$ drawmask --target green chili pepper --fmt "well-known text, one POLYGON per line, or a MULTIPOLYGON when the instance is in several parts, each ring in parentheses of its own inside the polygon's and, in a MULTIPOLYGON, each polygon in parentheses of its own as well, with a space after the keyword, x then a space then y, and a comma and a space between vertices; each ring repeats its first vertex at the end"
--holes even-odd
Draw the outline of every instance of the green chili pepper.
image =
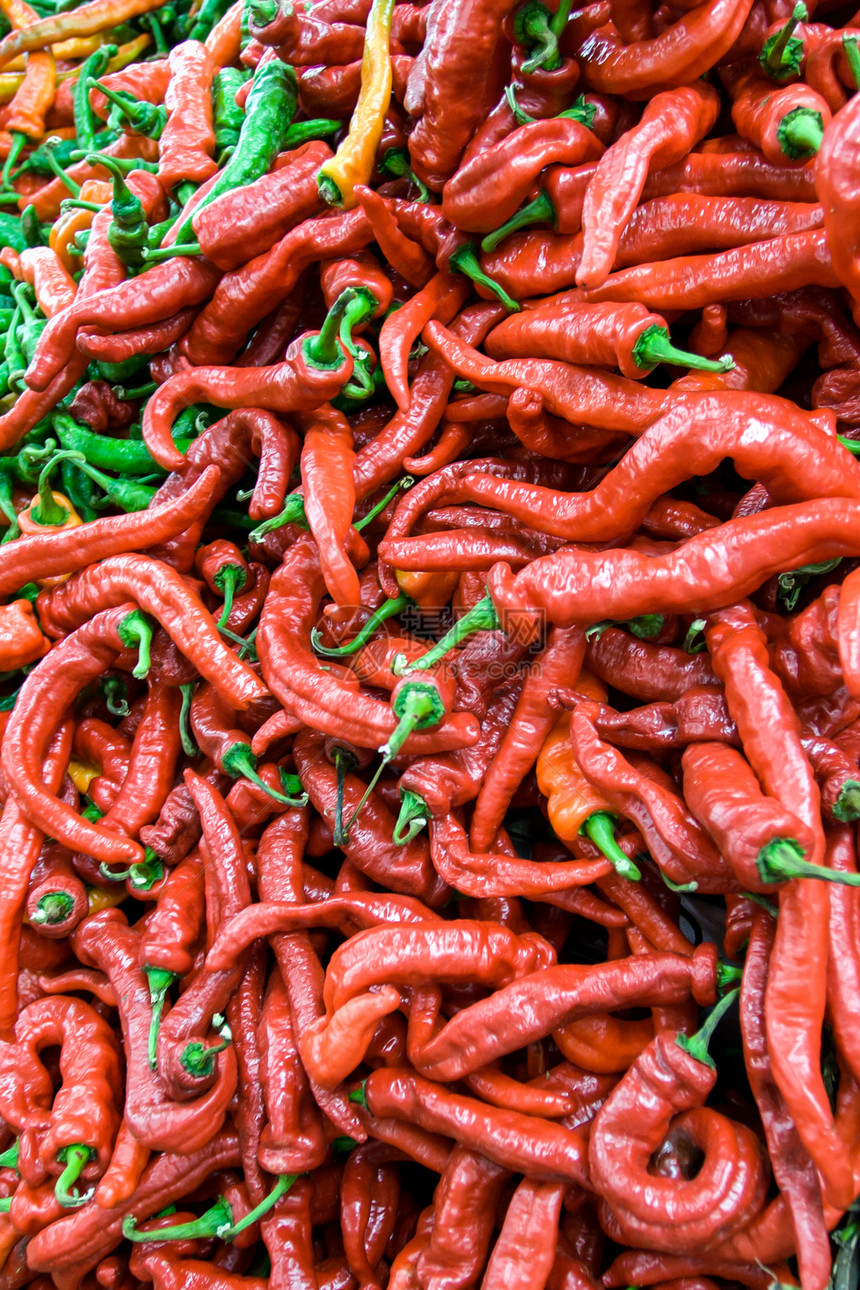
POLYGON ((83 521, 88 522, 96 518, 99 494, 94 483, 77 471, 72 460, 67 459, 61 462, 60 473, 62 490, 71 502, 83 521))
POLYGON ((139 197, 130 190, 120 169, 113 164, 113 159, 90 153, 86 159, 93 164, 100 164, 108 170, 112 177, 113 193, 111 208, 113 217, 107 233, 109 243, 116 254, 127 266, 135 268, 143 265, 142 251, 146 244, 148 226, 143 205, 139 197))
POLYGON ((87 83, 87 89, 98 89, 113 106, 108 118, 108 125, 114 129, 125 130, 157 140, 160 136, 167 121, 167 109, 140 99, 127 91, 117 91, 106 87, 94 77, 90 77, 87 83))
POLYGON ((18 390, 27 366, 27 361, 19 340, 19 328, 22 320, 20 307, 16 306, 11 323, 6 335, 4 351, 4 357, 9 373, 8 381, 11 388, 18 390))
MULTIPOLYGON (((213 201, 224 193, 246 185, 268 172, 275 157, 282 150, 284 137, 292 122, 297 107, 297 80, 293 68, 280 60, 274 60, 257 69, 246 104, 246 114, 235 150, 197 210, 213 201)), ((180 226, 175 240, 177 245, 185 245, 193 239, 194 235, 190 216, 180 226)), ((147 252, 145 258, 150 261, 168 258, 175 253, 175 247, 153 249, 147 252)))
POLYGON ((105 44, 96 49, 81 65, 75 84, 73 95, 73 105, 75 129, 78 147, 85 149, 94 149, 96 145, 96 118, 89 99, 90 81, 98 78, 105 70, 110 60, 117 53, 117 45, 105 44))
POLYGON ((188 33, 188 37, 193 40, 204 41, 212 29, 228 10, 230 6, 231 0, 203 0, 188 33))
POLYGON ((76 468, 100 487, 106 496, 95 504, 97 510, 108 504, 116 506, 126 512, 134 512, 147 509, 151 504, 157 489, 143 484, 136 480, 116 479, 99 470, 86 461, 82 454, 74 454, 76 468))
POLYGON ((238 106, 235 101, 235 95, 245 82, 248 73, 243 69, 228 67, 219 71, 213 79, 212 90, 213 124, 217 152, 221 153, 227 148, 235 148, 245 117, 244 109, 238 106))
MULTIPOLYGON (((24 218, 5 213, 0 213, 0 243, 11 248, 19 253, 32 244, 28 239, 24 224, 24 218)), ((27 206, 24 213, 31 212, 31 216, 34 215, 33 206, 27 206)), ((27 223, 31 226, 33 220, 29 219, 27 223)), ((42 244, 40 236, 38 245, 42 244)), ((38 220, 36 224, 38 229, 38 220)))
POLYGON ((13 288, 13 293, 18 311, 21 319, 19 333, 19 337, 21 348, 28 363, 32 360, 39 339, 47 324, 47 319, 37 313, 30 299, 33 289, 23 283, 14 283, 13 288))

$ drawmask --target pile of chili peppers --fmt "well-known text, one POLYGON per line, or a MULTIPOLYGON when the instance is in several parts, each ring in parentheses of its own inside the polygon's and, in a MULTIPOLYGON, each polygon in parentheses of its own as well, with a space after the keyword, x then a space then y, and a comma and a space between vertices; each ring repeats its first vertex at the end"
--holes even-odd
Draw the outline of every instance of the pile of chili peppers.
POLYGON ((860 14, 834 0, 597 0, 583 8, 540 0, 172 0, 0 1, 0 311, 5 325, 0 401, 0 1290, 263 1290, 595 1290, 599 1287, 848 1289, 860 1276, 860 326, 860 14))

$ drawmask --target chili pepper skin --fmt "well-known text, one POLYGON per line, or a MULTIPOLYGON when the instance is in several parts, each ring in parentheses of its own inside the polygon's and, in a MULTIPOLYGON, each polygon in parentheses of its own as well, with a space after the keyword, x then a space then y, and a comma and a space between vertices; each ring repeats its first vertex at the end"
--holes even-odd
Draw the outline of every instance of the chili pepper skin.
MULTIPOLYGON (((307 810, 290 810, 267 827, 260 844, 257 857, 259 890, 263 901, 283 900, 298 903, 304 899, 301 874, 301 858, 307 838, 307 810)), ((288 997, 294 1033, 303 1033, 325 1014, 323 999, 324 973, 306 930, 275 935, 271 941, 288 997)), ((366 1136, 351 1104, 342 1093, 323 1089, 311 1078, 310 1085, 314 1100, 340 1130, 362 1142, 366 1136)))
POLYGON ((679 160, 711 129, 720 110, 719 97, 705 82, 699 81, 696 85, 656 94, 649 102, 639 124, 625 134, 600 160, 586 191, 582 215, 583 241, 582 256, 576 278, 577 284, 584 289, 599 286, 610 273, 622 230, 639 199, 650 167, 658 170, 679 160))
POLYGON ((777 802, 761 793, 757 780, 740 753, 721 744, 701 743, 686 749, 683 760, 685 797, 693 813, 717 844, 722 855, 728 859, 743 889, 757 892, 774 890, 780 880, 777 872, 768 873, 768 862, 761 852, 784 839, 790 852, 792 842, 805 852, 813 851, 815 843, 810 829, 777 802))
POLYGON ((160 619, 165 617, 167 629, 203 677, 209 680, 226 701, 241 711, 265 693, 265 688, 248 667, 223 645, 198 597, 169 566, 142 556, 119 556, 102 562, 96 569, 84 571, 44 596, 39 610, 57 632, 69 631, 96 610, 131 597, 160 619))
POLYGON ((204 915, 203 861, 196 850, 173 868, 160 892, 155 909, 150 913, 140 939, 139 961, 141 968, 158 970, 184 977, 191 969, 194 962, 194 950, 202 930, 204 915))
MULTIPOLYGON (((805 147, 803 143, 795 144, 790 134, 790 126, 795 115, 808 116, 817 126, 819 132, 830 123, 831 115, 826 101, 809 86, 794 84, 777 88, 756 70, 752 70, 728 79, 732 97, 732 120, 741 135, 757 146, 768 160, 776 164, 802 164, 817 150, 812 141, 805 147)), ((816 133, 814 124, 812 134, 816 133)))
MULTIPOLYGON (((5 802, 0 820, 0 844, 6 876, 6 898, 0 908, 0 944, 2 951, 0 978, 0 1032, 4 1039, 10 1039, 18 1009, 17 990, 17 971, 18 945, 30 871, 38 856, 44 835, 32 826, 23 814, 14 796, 10 795, 5 802)), ((47 791, 55 794, 60 788, 71 747, 72 727, 70 721, 63 721, 51 743, 42 773, 47 791)))
POLYGON ((762 1205, 768 1181, 758 1141, 749 1129, 701 1106, 715 1079, 715 1068, 686 1052, 674 1036, 661 1033, 639 1057, 599 1111, 590 1134, 589 1165, 596 1188, 626 1236, 647 1247, 686 1252, 691 1242, 713 1242, 737 1229, 762 1205), (660 1179, 647 1171, 647 1160, 666 1134, 673 1115, 676 1134, 689 1134, 706 1156, 694 1180, 660 1179), (623 1152, 613 1145, 623 1139, 623 1152), (638 1116, 630 1114, 633 1107, 640 1107, 638 1116))
POLYGON ((860 271, 858 267, 858 247, 853 221, 853 213, 856 196, 851 177, 858 145, 857 141, 860 118, 860 107, 853 97, 838 114, 836 120, 827 131, 815 164, 816 193, 824 208, 827 243, 836 275, 841 285, 847 288, 852 298, 852 312, 856 322, 860 312, 860 271))
POLYGON ((137 1140, 155 1151, 166 1151, 179 1132, 186 1153, 196 1151, 213 1137, 213 1125, 220 1126, 236 1082, 235 1056, 229 1048, 220 1057, 217 1083, 193 1101, 171 1102, 161 1079, 150 1068, 147 1055, 151 1008, 149 984, 143 970, 138 966, 139 934, 129 927, 120 910, 104 910, 84 921, 74 932, 76 953, 85 964, 99 968, 107 974, 120 1001, 120 1016, 127 1062, 125 1119, 137 1140))
POLYGON ((652 424, 628 451, 621 465, 608 474, 593 494, 576 494, 569 502, 580 511, 580 522, 566 516, 564 502, 551 490, 510 480, 471 478, 460 480, 451 500, 479 502, 503 510, 523 522, 572 541, 615 540, 639 526, 651 502, 681 482, 670 472, 676 463, 686 474, 708 474, 713 464, 698 465, 700 451, 710 464, 730 455, 740 473, 762 481, 776 500, 791 501, 814 497, 854 495, 853 485, 845 482, 856 472, 837 440, 824 435, 801 414, 794 420, 780 400, 740 393, 723 392, 716 396, 693 395, 652 424), (772 466, 750 444, 751 460, 744 460, 751 424, 771 424, 764 446, 765 453, 779 453, 772 466), (827 482, 816 480, 806 492, 809 466, 819 452, 827 482), (659 461, 662 468, 652 487, 647 463, 659 461), (801 467, 792 482, 781 476, 783 468, 801 467), (587 522, 591 501, 601 517, 597 524, 587 522), (785 428, 787 438, 780 450, 779 430, 785 428), (797 456, 805 439, 809 455, 797 456))
POLYGON ((546 698, 557 684, 575 684, 585 653, 585 635, 575 628, 561 631, 553 629, 546 646, 524 684, 510 725, 495 756, 491 762, 481 785, 471 823, 470 844, 473 851, 484 852, 490 847, 515 790, 535 761, 544 738, 555 719, 547 710, 546 698))
POLYGON ((199 257, 194 259, 174 259, 167 265, 157 265, 131 281, 109 286, 83 299, 78 295, 74 303, 51 319, 43 333, 26 377, 28 386, 34 390, 46 390, 57 374, 72 357, 78 332, 81 327, 92 325, 109 329, 127 330, 131 327, 144 326, 170 318, 176 313, 178 304, 185 307, 207 300, 220 273, 215 267, 199 257))
POLYGON ((282 301, 290 293, 306 266, 336 255, 348 255, 365 247, 372 238, 372 230, 362 211, 358 209, 340 214, 305 221, 285 234, 271 249, 225 276, 212 294, 211 286, 206 294, 212 298, 198 316, 181 346, 182 351, 195 365, 231 361, 243 343, 250 329, 282 301))
POLYGON ((647 342, 640 339, 644 333, 658 329, 665 333, 668 325, 660 315, 650 313, 641 305, 616 306, 608 305, 557 304, 514 316, 504 321, 490 333, 484 346, 492 358, 544 357, 599 366, 619 367, 623 375, 635 379, 647 374, 651 367, 641 350, 647 342))
POLYGON ((742 29, 752 6, 747 0, 717 0, 717 3, 703 3, 690 9, 673 25, 654 38, 627 47, 612 26, 600 28, 587 36, 576 52, 585 83, 604 93, 621 94, 634 100, 648 98, 655 87, 666 89, 691 83, 721 59, 729 50, 742 29))
POLYGON ((465 1147, 478 1151, 505 1168, 554 1181, 561 1179, 583 1181, 585 1168, 583 1140, 580 1134, 548 1121, 496 1108, 489 1108, 476 1101, 453 1093, 416 1075, 407 1068, 382 1068, 372 1073, 364 1089, 370 1114, 420 1120, 425 1126, 453 1136, 465 1147))
POLYGON ((833 287, 841 281, 831 259, 830 240, 819 230, 810 230, 710 256, 690 256, 625 270, 610 276, 602 286, 588 292, 586 298, 592 302, 608 300, 635 300, 655 309, 684 309, 701 308, 710 303, 775 294, 810 285, 833 287))
POLYGON ((439 190, 454 171, 458 161, 475 128, 495 102, 507 76, 507 42, 500 38, 500 24, 512 7, 507 0, 493 1, 462 0, 455 6, 437 4, 429 10, 424 50, 409 78, 406 105, 411 114, 420 114, 421 119, 409 138, 409 150, 413 168, 418 176, 432 188, 439 190), (463 31, 469 31, 469 42, 462 43, 463 31))
POLYGON ((204 45, 196 41, 189 40, 171 50, 167 60, 171 74, 164 100, 169 112, 168 120, 159 140, 159 178, 167 190, 184 179, 202 183, 214 173, 217 165, 211 157, 216 143, 212 124, 211 83, 215 71, 214 60, 204 45))
POLYGON ((803 1146, 774 1080, 767 1045, 764 1018, 769 959, 775 940, 775 922, 759 906, 755 911, 745 962, 740 1001, 745 1064, 753 1093, 760 1110, 775 1178, 790 1210, 803 1282, 820 1290, 828 1284, 831 1268, 830 1248, 823 1214, 819 1182, 812 1161, 803 1146))
MULTIPOLYGON (((829 1104, 819 1074, 817 1058, 820 1021, 825 1007, 826 975, 808 970, 814 964, 826 961, 828 895, 819 884, 804 880, 789 883, 780 895, 780 923, 771 962, 767 996, 767 1030, 774 1077, 806 1147, 822 1175, 825 1199, 840 1198, 853 1187, 845 1175, 850 1172, 844 1148, 835 1135, 829 1104), (787 1004, 798 988, 798 972, 805 978, 803 1007, 787 1004), (791 937, 790 951, 784 938, 791 937)), ((814 843, 809 859, 822 864, 825 846, 820 814, 820 799, 810 766, 800 744, 797 718, 776 676, 769 670, 765 638, 749 605, 722 611, 706 631, 714 670, 724 683, 729 710, 736 721, 745 751, 765 790, 794 812, 812 831, 814 843), (763 720, 769 723, 769 741, 764 740, 763 720)))
POLYGON ((568 117, 557 117, 520 126, 501 141, 461 166, 444 187, 442 208, 445 218, 464 231, 486 233, 512 216, 529 193, 536 178, 545 167, 553 162, 577 165, 597 159, 604 150, 601 143, 591 129, 581 121, 568 117))
POLYGON ((615 1011, 631 1005, 651 1006, 683 1001, 691 994, 702 1000, 714 1000, 715 948, 705 945, 698 948, 690 959, 671 953, 659 953, 588 967, 577 965, 550 966, 496 991, 490 998, 467 1007, 446 1023, 441 1030, 412 1053, 413 1064, 427 1079, 453 1080, 461 1077, 582 1015, 604 1010, 609 1004, 615 1011), (522 1026, 523 1013, 518 1014, 516 1022, 509 1010, 527 1002, 530 1009, 528 1026, 522 1026))
POLYGON ((811 559, 822 560, 856 551, 849 534, 855 503, 835 499, 789 506, 739 519, 690 539, 675 553, 646 557, 618 550, 604 554, 568 550, 536 560, 515 577, 501 564, 491 570, 486 580, 498 612, 544 611, 550 621, 569 626, 573 620, 589 624, 608 616, 624 621, 643 613, 683 612, 695 602, 703 611, 730 603, 758 588, 770 574, 811 559), (589 603, 589 589, 605 574, 604 590, 589 603), (713 565, 713 551, 719 551, 722 566, 718 574, 713 565), (770 547, 771 538, 778 544, 779 554, 770 547), (565 597, 564 611, 557 596, 565 597))
POLYGON ((42 756, 58 724, 58 715, 89 681, 103 672, 124 649, 119 633, 120 625, 130 610, 122 607, 99 614, 53 650, 40 668, 31 673, 26 684, 26 693, 22 690, 4 737, 4 772, 14 784, 16 797, 33 823, 42 825, 51 835, 74 851, 83 850, 109 863, 142 859, 142 849, 136 844, 98 827, 77 814, 43 786, 40 779, 42 756))
POLYGON ((223 270, 235 269, 255 256, 266 253, 276 242, 304 220, 316 214, 320 206, 315 177, 320 165, 333 154, 323 141, 312 141, 278 158, 275 169, 232 192, 223 194, 194 212, 191 223, 203 254, 223 270))
POLYGON ((239 1162, 238 1143, 234 1132, 223 1131, 212 1134, 206 1143, 183 1155, 172 1154, 167 1150, 149 1165, 134 1196, 107 1213, 95 1203, 85 1206, 74 1214, 58 1221, 32 1239, 28 1247, 28 1262, 32 1268, 51 1272, 55 1277, 62 1276, 66 1285, 74 1275, 83 1276, 121 1241, 122 1220, 132 1211, 138 1219, 148 1217, 174 1201, 179 1201, 203 1182, 209 1174, 219 1169, 235 1167, 239 1162))

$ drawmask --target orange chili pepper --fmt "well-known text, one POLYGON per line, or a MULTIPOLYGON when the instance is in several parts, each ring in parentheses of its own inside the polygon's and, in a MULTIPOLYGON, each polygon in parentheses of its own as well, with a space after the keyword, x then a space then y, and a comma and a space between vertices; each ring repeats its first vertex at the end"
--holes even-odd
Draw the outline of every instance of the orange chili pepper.
POLYGON ((14 671, 42 657, 48 650, 50 643, 43 635, 30 600, 20 599, 0 608, 0 668, 4 671, 14 671))
POLYGON ((448 604, 458 585, 460 577, 459 572, 408 571, 396 570, 395 574, 398 585, 402 591, 418 604, 422 608, 441 608, 448 604))

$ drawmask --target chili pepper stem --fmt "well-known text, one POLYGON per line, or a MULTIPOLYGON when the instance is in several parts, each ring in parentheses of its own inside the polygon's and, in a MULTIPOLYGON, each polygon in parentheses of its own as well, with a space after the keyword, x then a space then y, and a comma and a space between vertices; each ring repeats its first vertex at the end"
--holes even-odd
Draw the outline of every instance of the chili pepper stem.
POLYGON ((722 994, 739 986, 743 976, 743 969, 728 963, 720 962, 717 967, 717 984, 718 992, 722 994))
POLYGON ((417 794, 408 789, 402 791, 402 799, 400 811, 391 838, 396 846, 406 846, 426 826, 429 820, 429 810, 425 801, 417 794))
POLYGON ((233 1225, 225 1232, 218 1233, 222 1240, 230 1240, 255 1223, 274 1207, 278 1200, 287 1193, 297 1179, 299 1175, 281 1175, 278 1179, 272 1191, 253 1209, 237 1223, 233 1225))
POLYGON ((701 1028, 693 1036, 677 1035, 675 1041, 683 1050, 703 1064, 715 1070, 715 1064, 708 1051, 709 1042, 722 1018, 739 998, 740 991, 736 988, 724 996, 713 1008, 701 1028))
POLYGON ((812 878, 852 886, 860 886, 860 874, 843 873, 804 860, 804 849, 793 839, 776 838, 761 849, 757 858, 757 867, 764 881, 770 883, 780 882, 795 878, 812 878))
POLYGON ((339 339, 342 322, 348 309, 358 297, 355 288, 346 288, 333 304, 326 317, 318 334, 307 338, 303 343, 302 349, 306 362, 317 368, 337 368, 343 361, 343 352, 339 343, 339 339))
POLYGON ((157 1065, 157 1043, 161 1019, 168 991, 173 983, 177 978, 177 974, 164 969, 148 967, 144 970, 149 984, 151 1008, 151 1016, 148 1039, 148 1059, 151 1069, 155 1070, 157 1065))
POLYGON ((293 493, 286 500, 283 509, 278 515, 265 520, 249 533, 248 538, 249 542, 259 542, 268 533, 276 530, 290 523, 298 523, 307 528, 303 494, 293 493))
POLYGON ((155 1240, 159 1241, 203 1238, 217 1236, 223 1230, 229 1230, 232 1224, 233 1214, 230 1205, 223 1197, 218 1197, 212 1206, 195 1220, 147 1233, 137 1231, 137 1220, 133 1214, 127 1215, 122 1224, 122 1233, 124 1238, 135 1243, 142 1243, 155 1240))
POLYGON ((206 1045, 199 1042, 194 1042, 187 1045, 180 1057, 180 1063, 185 1071, 191 1076, 204 1078, 210 1076, 214 1069, 214 1059, 221 1052, 231 1046, 233 1037, 226 1037, 212 1045, 206 1045))
POLYGON ((17 131, 12 133, 12 143, 0 176, 0 186, 5 192, 9 185, 11 172, 18 160, 27 142, 26 136, 17 131))
POLYGON ((502 286, 491 278, 482 270, 477 254, 477 243, 471 242, 457 249, 451 254, 449 262, 451 269, 460 273, 469 278, 478 285, 490 291, 512 312, 520 311, 520 305, 506 292, 502 286))
POLYGON ((348 843, 348 836, 344 829, 343 822, 344 791, 346 774, 357 765, 355 756, 347 749, 337 746, 333 750, 334 762, 337 774, 335 814, 333 830, 333 839, 335 846, 342 847, 348 843))
POLYGON ((236 743, 223 756, 224 771, 236 778, 246 778, 262 789, 275 800, 291 807, 300 807, 306 805, 307 797, 304 793, 300 798, 290 797, 269 786, 258 774, 256 768, 256 759, 248 744, 236 743))
POLYGON ((641 333, 633 349, 633 358, 636 365, 645 370, 650 370, 661 362, 684 366, 696 370, 716 372, 725 372, 734 369, 734 361, 730 355, 718 360, 713 360, 676 347, 671 341, 667 329, 654 325, 641 333))
POLYGON ((89 1188, 83 1195, 73 1194, 70 1190, 80 1177, 82 1171, 94 1153, 89 1146, 76 1144, 61 1149, 56 1157, 67 1165, 59 1176, 55 1185, 54 1194, 59 1203, 66 1208, 77 1208, 87 1203, 93 1194, 94 1188, 89 1188))
POLYGON ((393 178, 408 178, 413 185, 418 189, 419 194, 418 201, 423 203, 430 202, 430 192, 426 185, 416 176, 409 163, 408 153, 401 149, 391 148, 384 155, 379 165, 380 173, 393 178))
POLYGON ((849 822, 860 819, 860 782, 853 780, 846 780, 832 809, 833 817, 842 822, 849 822))
POLYGON ((634 862, 622 851, 615 839, 616 818, 607 811, 598 811, 593 813, 586 819, 579 831, 589 838, 612 864, 619 876, 634 881, 641 881, 641 872, 634 862))
POLYGON ((855 89, 860 89, 860 50, 858 50, 858 37, 844 34, 842 42, 849 68, 855 84, 855 89))
POLYGON ((161 861, 153 855, 147 855, 145 861, 132 864, 128 872, 128 879, 133 889, 141 891, 148 891, 160 881, 164 874, 164 867, 161 861))
POLYGON ((414 671, 432 667, 448 653, 462 643, 468 637, 479 631, 490 630, 499 630, 502 625, 490 595, 486 595, 473 606, 468 612, 458 619, 448 632, 428 651, 417 660, 407 662, 404 655, 396 655, 392 663, 392 670, 398 677, 414 671))
POLYGON ((189 715, 195 687, 193 682, 180 687, 182 696, 179 721, 181 742, 183 750, 186 756, 193 758, 199 756, 199 751, 191 735, 189 725, 189 715))
POLYGON ((54 469, 62 460, 71 459, 79 462, 84 460, 81 453, 62 451, 54 454, 43 467, 39 475, 38 486, 38 503, 30 511, 31 518, 37 523, 49 527, 61 527, 66 521, 70 513, 68 509, 55 499, 50 485, 50 478, 54 469))
POLYGON ((357 532, 361 532, 368 525, 386 508, 389 503, 400 491, 404 491, 411 487, 415 481, 412 476, 406 475, 392 485, 380 501, 375 504, 361 519, 355 522, 353 526, 357 532))
POLYGON ((555 208, 550 196, 541 190, 533 200, 524 205, 499 227, 481 240, 480 247, 483 253, 493 252, 501 242, 519 229, 542 223, 549 223, 555 225, 557 217, 555 208))
POLYGON ((146 679, 151 665, 151 657, 150 653, 153 631, 151 621, 139 611, 133 611, 122 620, 119 626, 118 635, 127 648, 138 648, 138 661, 131 674, 137 679, 146 679))
POLYGON ((144 248, 141 253, 144 260, 148 263, 157 263, 178 256, 199 256, 203 254, 199 243, 189 243, 179 244, 175 243, 169 246, 153 248, 148 247, 144 248))
POLYGON ((779 32, 766 41, 759 58, 762 69, 776 80, 786 79, 798 72, 803 50, 803 42, 792 38, 798 23, 808 21, 808 10, 801 0, 795 7, 791 15, 779 32))
POLYGON ((777 131, 778 139, 782 151, 794 161, 810 157, 819 151, 823 138, 824 129, 822 114, 801 106, 790 111, 782 120, 777 131))
POLYGON ((244 569, 238 565, 227 565, 221 573, 221 586, 224 596, 222 611, 217 623, 219 630, 225 626, 232 610, 235 593, 237 588, 241 589, 246 581, 246 575, 244 569))
POLYGON ((321 631, 317 628, 312 629, 311 644, 316 652, 325 657, 342 657, 357 653, 387 619, 397 616, 407 608, 415 606, 415 602, 403 592, 395 598, 386 600, 372 615, 348 644, 338 647, 327 647, 321 644, 321 631))
POLYGON ((389 762, 397 756, 403 744, 416 727, 427 724, 429 720, 439 720, 439 700, 435 693, 426 693, 415 689, 403 695, 401 704, 397 714, 399 718, 398 726, 386 742, 379 750, 384 762, 389 762))
POLYGON ((71 913, 74 907, 74 901, 66 892, 60 891, 47 893, 38 900, 37 906, 29 920, 32 924, 39 925, 47 924, 52 926, 62 923, 71 913))
POLYGON ((18 1138, 0 1155, 0 1168, 10 1168, 17 1169, 20 1148, 18 1138))

